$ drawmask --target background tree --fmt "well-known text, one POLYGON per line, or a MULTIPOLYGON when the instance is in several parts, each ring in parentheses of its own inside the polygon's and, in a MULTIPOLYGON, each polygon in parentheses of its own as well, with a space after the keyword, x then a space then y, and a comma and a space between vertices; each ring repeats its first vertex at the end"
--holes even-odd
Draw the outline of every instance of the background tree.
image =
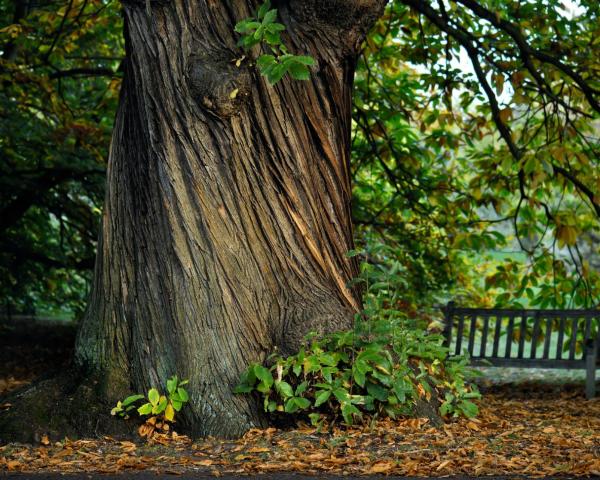
POLYGON ((3 2, 0 6, 0 48, 1 111, 0 120, 0 277, 0 295, 7 312, 31 312, 37 310, 60 310, 71 314, 81 312, 89 287, 90 271, 93 267, 98 224, 104 189, 105 166, 120 82, 117 71, 122 51, 122 25, 117 4, 113 2, 75 0, 71 2, 3 2))

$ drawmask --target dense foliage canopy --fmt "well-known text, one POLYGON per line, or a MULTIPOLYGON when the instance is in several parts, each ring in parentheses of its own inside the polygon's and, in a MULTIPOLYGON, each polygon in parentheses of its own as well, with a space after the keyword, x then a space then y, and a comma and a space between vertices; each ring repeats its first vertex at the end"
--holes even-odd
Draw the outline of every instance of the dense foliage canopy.
MULTIPOLYGON (((596 1, 517 0, 393 0, 370 34, 361 53, 355 84, 353 150, 354 214, 358 244, 375 267, 393 260, 400 270, 403 308, 411 312, 456 297, 471 305, 520 305, 592 307, 600 300, 600 137, 600 7, 596 1)), ((0 126, 0 229, 0 294, 11 311, 54 311, 71 314, 82 311, 93 261, 102 202, 104 172, 121 78, 123 47, 119 3, 114 0, 60 0, 52 2, 4 2, 0 7, 0 80, 2 84, 0 126)))

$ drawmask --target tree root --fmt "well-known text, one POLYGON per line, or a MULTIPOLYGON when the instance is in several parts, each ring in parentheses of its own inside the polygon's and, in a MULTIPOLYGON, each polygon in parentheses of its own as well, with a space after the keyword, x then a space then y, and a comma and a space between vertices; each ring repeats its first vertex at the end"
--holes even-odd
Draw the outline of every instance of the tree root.
POLYGON ((90 375, 83 375, 74 367, 55 375, 43 378, 26 387, 11 393, 0 401, 0 404, 10 405, 7 409, 0 412, 0 443, 16 442, 27 443, 39 443, 44 435, 53 441, 68 437, 72 439, 87 437, 94 437, 107 434, 118 437, 132 437, 137 427, 130 421, 126 421, 111 416, 110 411, 113 406, 105 403, 99 393, 99 380, 90 375))

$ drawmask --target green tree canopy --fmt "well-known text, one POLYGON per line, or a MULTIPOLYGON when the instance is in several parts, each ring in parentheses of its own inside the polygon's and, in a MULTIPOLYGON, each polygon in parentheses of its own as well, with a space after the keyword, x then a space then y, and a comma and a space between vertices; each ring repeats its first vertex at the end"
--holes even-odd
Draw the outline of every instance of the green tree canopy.
MULTIPOLYGON (((590 306, 599 304, 600 280, 597 265, 600 204, 599 134, 600 90, 600 6, 592 0, 564 4, 558 1, 465 0, 437 1, 398 0, 391 2, 364 44, 355 83, 353 154, 354 200, 353 213, 361 246, 368 252, 368 259, 376 263, 392 256, 404 265, 406 309, 412 309, 459 294, 468 303, 490 305, 590 306)), ((5 2, 0 8, 0 76, 3 86, 0 96, 1 193, 0 290, 5 301, 16 309, 65 307, 77 311, 82 308, 93 260, 102 201, 104 172, 121 76, 119 68, 123 54, 122 25, 118 2, 107 0, 72 0, 52 2, 5 2)))

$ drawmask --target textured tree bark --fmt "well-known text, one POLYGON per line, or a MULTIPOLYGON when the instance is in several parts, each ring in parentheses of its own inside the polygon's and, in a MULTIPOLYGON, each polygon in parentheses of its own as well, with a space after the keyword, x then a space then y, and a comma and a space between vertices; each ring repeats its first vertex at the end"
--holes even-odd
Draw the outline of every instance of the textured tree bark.
POLYGON ((236 47, 234 23, 249 16, 258 2, 201 0, 153 1, 149 17, 144 3, 131 0, 124 4, 127 61, 109 161, 106 201, 92 296, 76 342, 76 363, 99 374, 100 395, 108 401, 161 384, 173 373, 190 380, 191 403, 181 414, 194 435, 236 436, 264 422, 252 398, 230 393, 248 362, 263 360, 275 347, 284 352, 294 352, 307 332, 348 328, 359 305, 359 294, 346 286, 358 268, 345 254, 353 247, 350 202, 349 158, 352 86, 357 52, 368 27, 381 14, 385 0, 294 0, 279 2, 280 22, 287 24, 286 41, 293 53, 312 55, 319 63, 308 82, 285 79, 272 87, 245 61, 235 66, 244 53, 236 47))

